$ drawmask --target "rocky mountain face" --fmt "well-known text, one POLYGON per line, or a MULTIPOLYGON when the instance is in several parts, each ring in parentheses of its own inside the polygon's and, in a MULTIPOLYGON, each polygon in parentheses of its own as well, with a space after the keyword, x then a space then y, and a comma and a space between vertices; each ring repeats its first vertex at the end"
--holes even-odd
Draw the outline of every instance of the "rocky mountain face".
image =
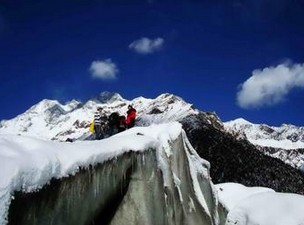
POLYGON ((233 182, 240 183, 249 186, 260 186, 269 187, 277 191, 298 193, 300 194, 304 194, 304 190, 303 186, 304 182, 304 174, 298 170, 286 164, 282 161, 264 154, 258 150, 255 146, 245 139, 239 139, 224 129, 224 126, 216 126, 208 120, 205 113, 201 113, 195 116, 191 115, 183 120, 182 123, 187 135, 193 146, 201 157, 209 161, 211 165, 211 169, 210 173, 214 183, 233 182))
MULTIPOLYGON (((137 126, 147 126, 154 123, 161 123, 171 121, 177 121, 181 122, 191 143, 201 157, 207 160, 211 163, 211 169, 210 173, 214 183, 227 182, 235 182, 250 186, 264 186, 272 188, 277 191, 291 192, 304 194, 304 175, 298 170, 286 164, 278 159, 270 157, 262 152, 254 145, 244 138, 244 134, 238 131, 234 132, 227 132, 227 123, 223 124, 216 114, 211 112, 202 112, 180 98, 171 94, 163 94, 154 99, 148 99, 141 96, 130 101, 122 98, 119 94, 107 92, 85 103, 74 101, 64 104, 50 100, 44 100, 31 108, 24 113, 11 120, 1 122, 0 133, 11 133, 32 136, 52 140, 64 141, 68 138, 82 140, 86 138, 90 135, 88 127, 93 118, 94 112, 97 106, 101 106, 107 115, 115 111, 125 116, 127 110, 127 106, 131 104, 136 108, 138 115, 136 122, 137 126)), ((270 133, 273 128, 269 128, 264 127, 263 130, 270 133)), ((296 138, 292 138, 299 141, 304 139, 302 137, 296 138)))

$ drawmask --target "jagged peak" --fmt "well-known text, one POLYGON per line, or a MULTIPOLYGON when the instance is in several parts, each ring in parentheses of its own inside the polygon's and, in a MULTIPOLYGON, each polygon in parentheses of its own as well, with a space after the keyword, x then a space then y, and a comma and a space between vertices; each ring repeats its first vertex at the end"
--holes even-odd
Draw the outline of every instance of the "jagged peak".
POLYGON ((66 102, 65 101, 65 105, 72 105, 81 104, 81 101, 74 99, 71 100, 66 102))
POLYGON ((102 91, 96 99, 97 100, 101 103, 112 103, 116 101, 124 101, 124 100, 120 94, 115 92, 104 91, 103 93, 102 91))
POLYGON ((161 103, 167 103, 169 104, 179 102, 186 103, 183 99, 173 94, 167 93, 163 93, 165 94, 160 94, 160 95, 153 99, 144 97, 142 96, 134 98, 131 102, 152 102, 150 101, 161 103))
POLYGON ((145 101, 152 101, 153 99, 148 98, 141 96, 135 98, 131 101, 133 102, 138 101, 136 102, 145 101))
POLYGON ((40 101, 37 105, 51 106, 55 104, 60 104, 59 101, 50 99, 44 99, 40 101))
POLYGON ((287 128, 301 128, 296 126, 295 125, 283 123, 280 127, 287 128))
POLYGON ((237 119, 226 122, 226 123, 230 123, 244 125, 253 125, 253 123, 249 122, 250 121, 243 119, 245 118, 237 118, 237 119))
POLYGON ((66 104, 62 105, 62 108, 66 111, 70 111, 80 107, 81 105, 82 107, 82 102, 74 99, 72 100, 64 103, 66 104))
POLYGON ((47 110, 48 109, 53 107, 57 105, 61 107, 61 104, 56 100, 44 99, 40 101, 40 102, 33 106, 28 110, 27 109, 27 113, 28 111, 32 112, 33 111, 37 113, 41 113, 47 110))
POLYGON ((169 93, 164 93, 160 95, 155 99, 158 100, 162 100, 166 99, 166 100, 174 102, 177 101, 185 102, 182 98, 173 94, 169 93))

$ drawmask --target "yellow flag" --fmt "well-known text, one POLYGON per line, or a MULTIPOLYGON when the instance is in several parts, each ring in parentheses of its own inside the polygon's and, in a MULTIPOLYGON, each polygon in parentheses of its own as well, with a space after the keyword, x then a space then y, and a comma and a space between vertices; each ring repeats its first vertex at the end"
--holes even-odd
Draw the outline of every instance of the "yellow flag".
POLYGON ((91 124, 90 123, 89 131, 94 134, 95 133, 94 122, 93 120, 91 124))

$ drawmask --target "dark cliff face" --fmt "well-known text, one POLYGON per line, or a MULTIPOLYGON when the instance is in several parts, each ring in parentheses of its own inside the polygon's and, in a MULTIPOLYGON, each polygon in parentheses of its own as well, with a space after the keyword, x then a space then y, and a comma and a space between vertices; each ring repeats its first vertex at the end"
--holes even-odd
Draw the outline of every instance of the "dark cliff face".
POLYGON ((235 182, 243 184, 247 186, 262 186, 271 188, 277 191, 304 194, 304 175, 299 171, 286 164, 278 159, 272 158, 260 152, 255 146, 244 140, 238 140, 233 136, 222 129, 218 124, 210 123, 210 117, 205 113, 201 113, 197 115, 192 115, 183 119, 182 123, 184 128, 191 143, 201 157, 209 161, 211 165, 211 169, 210 173, 214 183, 235 182))

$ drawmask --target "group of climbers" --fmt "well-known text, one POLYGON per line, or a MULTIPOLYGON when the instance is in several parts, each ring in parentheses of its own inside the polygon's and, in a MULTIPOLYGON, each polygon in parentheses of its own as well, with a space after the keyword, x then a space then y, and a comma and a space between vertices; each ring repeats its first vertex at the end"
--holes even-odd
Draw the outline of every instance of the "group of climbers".
POLYGON ((135 124, 136 115, 136 111, 131 104, 130 106, 129 104, 127 113, 127 117, 121 115, 120 116, 118 112, 114 112, 107 117, 105 113, 104 112, 102 107, 97 107, 97 110, 94 115, 94 120, 92 124, 91 123, 90 131, 94 133, 95 133, 95 138, 98 140, 103 139, 106 135, 110 136, 117 133, 133 127, 135 124))

